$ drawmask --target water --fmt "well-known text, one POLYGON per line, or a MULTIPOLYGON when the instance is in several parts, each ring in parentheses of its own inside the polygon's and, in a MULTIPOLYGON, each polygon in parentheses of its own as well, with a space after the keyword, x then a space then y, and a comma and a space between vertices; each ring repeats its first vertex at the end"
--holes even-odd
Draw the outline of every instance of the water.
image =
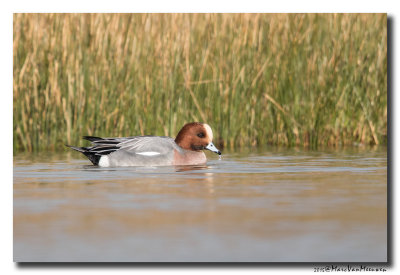
POLYGON ((191 167, 139 167, 101 168, 95 167, 77 153, 29 155, 21 154, 14 155, 14 261, 30 261, 252 261, 275 262, 329 261, 344 262, 387 261, 387 157, 386 148, 363 148, 332 151, 313 151, 268 148, 264 150, 245 149, 239 152, 225 152, 220 160, 214 153, 207 154, 209 161, 207 165, 191 167))

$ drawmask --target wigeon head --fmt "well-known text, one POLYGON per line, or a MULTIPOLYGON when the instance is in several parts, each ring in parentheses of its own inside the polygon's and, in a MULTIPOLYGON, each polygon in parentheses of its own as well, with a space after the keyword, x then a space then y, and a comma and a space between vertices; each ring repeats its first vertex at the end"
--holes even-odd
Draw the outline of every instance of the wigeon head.
POLYGON ((206 149, 216 153, 216 154, 221 155, 221 152, 216 148, 212 142, 213 136, 211 128, 208 124, 196 122, 185 124, 176 137, 175 142, 182 148, 186 150, 197 151, 206 149))

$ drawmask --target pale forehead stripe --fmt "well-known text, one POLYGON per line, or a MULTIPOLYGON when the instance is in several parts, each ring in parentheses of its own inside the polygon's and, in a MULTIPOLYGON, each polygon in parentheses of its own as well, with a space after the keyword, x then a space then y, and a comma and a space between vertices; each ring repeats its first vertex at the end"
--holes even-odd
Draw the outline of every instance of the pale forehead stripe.
POLYGON ((213 139, 213 134, 211 128, 208 124, 204 124, 204 127, 206 131, 207 135, 210 139, 211 142, 213 139))

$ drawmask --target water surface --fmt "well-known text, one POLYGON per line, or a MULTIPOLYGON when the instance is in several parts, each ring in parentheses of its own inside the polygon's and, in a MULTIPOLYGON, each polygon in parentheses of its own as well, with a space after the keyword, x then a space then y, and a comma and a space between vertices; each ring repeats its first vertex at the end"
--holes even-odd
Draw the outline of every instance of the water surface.
POLYGON ((14 261, 32 261, 261 261, 265 262, 338 261, 378 262, 387 260, 387 157, 386 148, 356 148, 337 150, 309 151, 304 150, 268 148, 264 149, 245 149, 239 152, 225 151, 221 160, 214 153, 207 154, 209 161, 205 166, 175 167, 136 167, 104 168, 94 167, 82 156, 75 152, 59 154, 18 154, 14 156, 14 261))

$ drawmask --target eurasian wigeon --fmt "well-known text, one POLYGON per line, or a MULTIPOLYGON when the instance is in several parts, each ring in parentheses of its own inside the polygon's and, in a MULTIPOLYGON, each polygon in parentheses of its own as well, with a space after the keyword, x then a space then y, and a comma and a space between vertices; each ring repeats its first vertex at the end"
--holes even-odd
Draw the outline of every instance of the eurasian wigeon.
POLYGON ((91 136, 85 136, 84 139, 88 140, 94 144, 92 147, 77 147, 66 145, 69 147, 84 154, 94 164, 102 167, 119 166, 155 166, 178 165, 194 165, 205 164, 207 160, 205 155, 202 150, 206 149, 221 155, 221 152, 212 144, 213 134, 211 128, 208 124, 196 122, 192 122, 185 125, 179 132, 175 139, 163 136, 139 136, 116 138, 103 138, 91 136))

